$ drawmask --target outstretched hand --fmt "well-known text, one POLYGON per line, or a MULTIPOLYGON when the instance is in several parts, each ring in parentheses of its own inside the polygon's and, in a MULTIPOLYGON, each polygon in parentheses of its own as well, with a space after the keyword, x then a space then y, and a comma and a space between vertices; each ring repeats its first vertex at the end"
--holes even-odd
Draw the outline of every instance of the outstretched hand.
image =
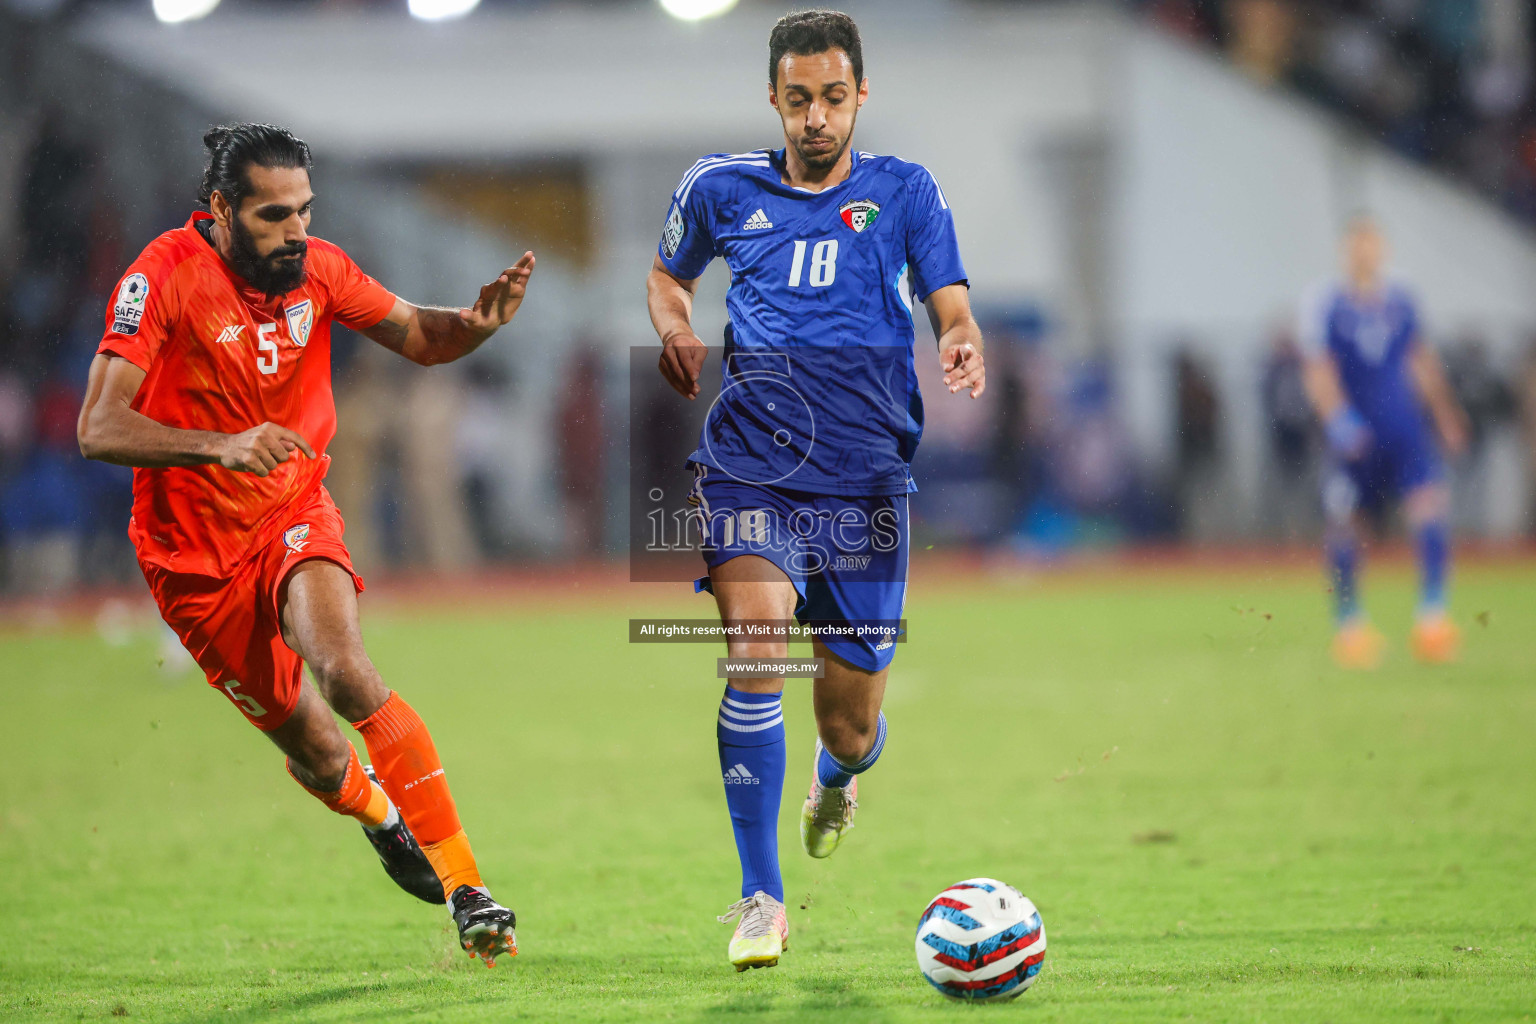
POLYGON ((986 385, 984 361, 981 353, 971 342, 951 346, 943 352, 941 363, 944 374, 944 383, 952 394, 968 388, 973 399, 981 397, 986 385))
POLYGON ((503 271, 497 279, 481 288, 479 298, 473 306, 459 311, 459 319, 469 328, 483 334, 490 334, 511 320, 523 300, 536 261, 533 253, 529 250, 512 266, 503 271))

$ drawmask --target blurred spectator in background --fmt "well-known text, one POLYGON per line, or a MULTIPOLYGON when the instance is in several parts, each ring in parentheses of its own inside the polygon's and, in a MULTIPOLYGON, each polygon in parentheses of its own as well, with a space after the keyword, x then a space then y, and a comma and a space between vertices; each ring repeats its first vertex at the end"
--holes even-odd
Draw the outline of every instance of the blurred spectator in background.
POLYGON ((1123 516, 1136 484, 1133 446, 1120 417, 1114 382, 1114 362, 1107 350, 1085 359, 1069 371, 1065 402, 1058 405, 1051 438, 1054 490, 1067 501, 1077 518, 1076 540, 1088 542, 1120 539, 1125 527, 1123 516))
POLYGON ((1477 333, 1466 333, 1445 352, 1446 373, 1453 393, 1466 414, 1468 429, 1467 447, 1462 457, 1452 464, 1454 521, 1475 533, 1487 532, 1485 511, 1488 482, 1490 439, 1497 428, 1512 418, 1516 411, 1516 398, 1512 388, 1495 369, 1486 342, 1477 333))
POLYGON ((1216 47, 1256 81, 1290 85, 1353 120, 1397 151, 1456 173, 1528 220, 1536 221, 1536 98, 1533 94, 1533 20, 1530 0, 1226 0, 1129 0, 1152 25, 1180 38, 1216 47))
POLYGON ((1204 42, 1214 42, 1220 38, 1220 13, 1216 0, 1145 0, 1142 6, 1150 20, 1159 27, 1172 34, 1191 41, 1204 42))
POLYGON ((408 374, 390 352, 371 344, 361 344, 336 385, 338 431, 330 446, 332 461, 326 483, 347 521, 348 545, 361 572, 394 561, 407 566, 439 571, 460 569, 469 566, 475 553, 470 520, 463 498, 455 442, 465 396, 458 377, 450 370, 408 374))
POLYGON ((566 549, 577 558, 593 558, 602 555, 605 514, 603 489, 604 481, 604 426, 602 412, 603 360, 594 345, 586 341, 578 345, 576 353, 571 359, 558 414, 559 465, 565 505, 566 549))
POLYGON ((101 330, 104 300, 114 282, 122 240, 119 217, 102 192, 100 163, 88 143, 73 136, 56 112, 44 111, 22 162, 18 192, 17 263, 0 301, 0 538, 6 557, 1 584, 30 593, 52 593, 86 582, 121 580, 132 574, 132 564, 123 530, 131 505, 131 471, 103 464, 85 464, 73 436, 86 368, 101 330))
POLYGON ((6 481, 0 503, 0 530, 6 538, 10 559, 10 573, 15 589, 32 593, 56 593, 74 586, 86 578, 111 577, 111 562, 87 566, 82 557, 88 541, 105 529, 120 528, 130 504, 131 472, 112 465, 90 470, 80 457, 74 435, 79 392, 72 382, 51 376, 36 391, 32 428, 33 444, 6 481), (112 513, 122 513, 122 519, 112 523, 112 513))
POLYGON ((410 373, 403 380, 403 406, 393 406, 389 419, 400 455, 406 563, 436 571, 462 570, 471 564, 474 553, 470 521, 462 496, 460 470, 454 455, 454 443, 465 393, 459 376, 440 370, 434 373, 410 373))
POLYGON ((1294 541, 1314 531, 1316 521, 1315 476, 1315 417, 1304 387, 1302 355, 1289 329, 1282 329, 1276 333, 1261 375, 1262 402, 1270 464, 1264 476, 1264 495, 1260 505, 1267 535, 1294 541))
POLYGON ((990 392, 982 402, 933 400, 930 382, 942 377, 937 348, 931 341, 919 340, 916 356, 919 389, 929 386, 928 399, 923 405, 924 417, 922 442, 913 461, 913 477, 923 483, 910 499, 914 533, 930 541, 978 544, 994 540, 1007 526, 1006 500, 992 469, 995 410, 990 392))
POLYGON ((386 424, 392 405, 390 354, 351 332, 336 328, 333 335, 333 384, 337 414, 337 431, 328 448, 332 461, 324 482, 345 519, 347 546, 359 571, 365 574, 386 566, 383 480, 385 476, 386 424))
POLYGON ((1006 329, 987 331, 987 348, 990 398, 993 412, 993 433, 990 448, 989 474, 997 483, 997 499, 1003 508, 997 519, 997 530, 1005 531, 1014 526, 1020 514, 1029 506, 1038 486, 1040 451, 1034 420, 1039 396, 1032 394, 1027 377, 1029 364, 1027 348, 1032 342, 1006 329))
POLYGON ((1527 531, 1530 536, 1536 539, 1536 336, 1528 342, 1520 370, 1517 390, 1520 409, 1525 466, 1527 531))
POLYGON ((1220 534, 1227 507, 1221 460, 1221 407, 1213 377, 1202 359, 1187 347, 1180 347, 1174 355, 1175 409, 1175 499, 1183 514, 1182 532, 1185 539, 1208 540, 1220 534))
POLYGON ((1267 85, 1282 81, 1289 71, 1294 55, 1296 11, 1287 0, 1231 0, 1226 9, 1231 29, 1230 54, 1237 66, 1255 80, 1267 85))
POLYGON ((462 479, 462 493, 475 544, 482 559, 501 560, 511 553, 511 545, 505 528, 500 488, 500 452, 509 441, 509 425, 504 414, 511 390, 507 372, 493 361, 481 365, 469 364, 464 371, 465 396, 458 424, 455 450, 462 479))

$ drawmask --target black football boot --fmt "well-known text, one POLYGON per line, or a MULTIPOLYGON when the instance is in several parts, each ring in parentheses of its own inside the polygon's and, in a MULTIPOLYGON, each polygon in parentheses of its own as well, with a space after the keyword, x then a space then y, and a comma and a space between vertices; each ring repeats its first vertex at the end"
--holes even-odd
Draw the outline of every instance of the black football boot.
MULTIPOLYGON (((387 874, 404 891, 426 902, 442 906, 445 902, 442 884, 412 833, 397 811, 397 822, 393 827, 377 829, 362 828, 379 858, 387 874)), ((370 780, 376 784, 378 780, 371 766, 364 766, 364 770, 370 780)))

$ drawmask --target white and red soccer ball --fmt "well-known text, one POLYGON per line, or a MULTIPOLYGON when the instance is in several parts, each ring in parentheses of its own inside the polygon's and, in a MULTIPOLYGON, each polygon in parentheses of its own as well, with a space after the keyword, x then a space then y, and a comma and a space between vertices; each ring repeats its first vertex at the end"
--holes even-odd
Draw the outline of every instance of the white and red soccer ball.
POLYGON ((1033 984, 1045 959, 1046 937, 1039 913, 1033 903, 1018 890, 995 879, 974 878, 951 885, 929 903, 918 923, 915 946, 919 968, 927 981, 946 996, 967 1000, 1004 1000, 1019 996, 1033 984))

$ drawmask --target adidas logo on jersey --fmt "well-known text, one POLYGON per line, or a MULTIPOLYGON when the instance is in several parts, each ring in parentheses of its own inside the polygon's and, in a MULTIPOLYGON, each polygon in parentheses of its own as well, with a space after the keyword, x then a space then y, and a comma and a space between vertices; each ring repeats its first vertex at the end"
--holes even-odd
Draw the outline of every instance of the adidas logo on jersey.
POLYGON ((242 324, 238 325, 231 325, 224 328, 220 335, 216 338, 216 342, 221 344, 238 341, 245 329, 245 325, 242 324))
POLYGON ((773 223, 769 220, 763 210, 759 208, 750 216, 743 226, 743 230, 758 230, 769 229, 773 227, 773 223))
POLYGON ((755 785, 760 784, 760 779, 756 777, 743 765, 739 763, 723 774, 723 781, 727 784, 755 785))

